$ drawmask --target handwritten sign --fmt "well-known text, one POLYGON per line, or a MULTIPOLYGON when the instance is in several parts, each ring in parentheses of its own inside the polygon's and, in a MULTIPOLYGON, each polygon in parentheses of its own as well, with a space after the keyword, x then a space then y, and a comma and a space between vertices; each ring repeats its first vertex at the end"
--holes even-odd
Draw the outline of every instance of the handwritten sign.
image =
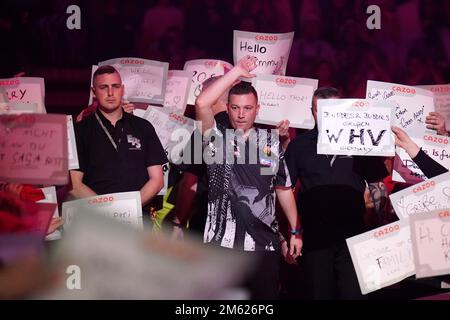
MULTIPOLYGON (((437 135, 429 133, 425 133, 419 138, 411 136, 411 138, 426 154, 446 168, 450 169, 450 145, 449 147, 450 138, 445 136, 437 135)), ((416 183, 427 179, 425 175, 409 156, 404 149, 396 146, 396 156, 394 160, 394 164, 392 177, 393 181, 412 183, 416 183)))
POLYGON ((19 183, 25 183, 41 185, 65 185, 68 181, 67 120, 65 115, 24 114, 20 115, 0 115, 0 180, 19 183))
POLYGON ((248 256, 234 249, 227 252, 203 245, 202 241, 186 238, 183 242, 171 240, 163 234, 150 234, 130 227, 99 215, 80 212, 70 229, 65 235, 60 244, 53 253, 53 261, 58 265, 67 266, 75 263, 81 270, 81 290, 68 290, 66 285, 67 277, 61 277, 61 283, 55 283, 54 291, 39 299, 197 299, 216 299, 222 295, 223 290, 239 284, 246 273, 241 270, 251 270, 252 266, 248 256))
POLYGON ((432 131, 426 128, 425 119, 429 112, 435 111, 434 104, 434 98, 433 93, 427 90, 415 87, 407 86, 399 84, 389 83, 368 80, 367 84, 366 93, 366 99, 377 100, 390 100, 395 101, 396 104, 394 113, 395 125, 405 130, 410 134, 421 135, 426 131, 430 132, 432 131))
POLYGON ((388 156, 393 156, 395 151, 394 144, 394 138, 391 132, 391 128, 393 121, 393 110, 394 106, 393 102, 350 99, 318 99, 318 129, 319 133, 317 154, 347 155, 388 156))
POLYGON ((85 212, 99 214, 116 220, 123 223, 139 228, 143 229, 142 210, 142 205, 139 191, 132 192, 128 192, 108 194, 101 195, 65 202, 62 205, 62 217, 64 220, 64 229, 68 228, 71 224, 75 216, 81 212, 85 212))
POLYGON ((90 96, 89 94, 89 100, 88 105, 90 106, 93 102, 94 96, 91 88, 93 87, 93 76, 95 72, 98 68, 98 66, 96 65, 92 65, 91 70, 90 91, 89 89, 90 96))
MULTIPOLYGON (((52 216, 52 218, 58 218, 59 216, 59 212, 57 204, 58 204, 56 192, 56 189, 53 185, 52 187, 42 188, 41 189, 44 194, 45 198, 45 199, 39 201, 36 203, 47 203, 56 204, 56 206, 52 216)), ((46 236, 46 241, 56 240, 61 238, 61 233, 59 230, 55 230, 54 232, 46 236)))
POLYGON ((390 195, 391 202, 396 213, 399 219, 407 219, 412 215, 424 212, 431 212, 442 209, 450 208, 450 173, 445 173, 431 179, 419 183, 390 195))
POLYGON ((78 169, 79 167, 76 142, 72 117, 71 115, 67 115, 67 126, 68 134, 67 132, 68 142, 68 162, 69 160, 68 166, 69 170, 78 169))
POLYGON ((182 152, 189 140, 192 133, 195 129, 195 121, 189 118, 165 108, 155 107, 149 107, 143 117, 153 125, 168 158, 173 163, 178 163, 182 156, 182 152))
POLYGON ((259 33, 234 30, 233 50, 234 64, 237 64, 237 62, 247 55, 256 56, 258 60, 257 62, 257 66, 252 73, 259 74, 286 75, 285 74, 294 35, 294 32, 278 34, 272 33, 259 33))
POLYGON ((404 220, 389 224, 350 238, 346 240, 351 256, 361 290, 362 294, 366 294, 396 283, 414 274, 414 262, 412 250, 409 221, 404 220))
POLYGON ((46 113, 45 104, 45 86, 43 78, 25 77, 19 77, 15 78, 5 79, 0 79, 0 87, 4 88, 7 94, 8 99, 10 102, 27 103, 36 103, 38 107, 37 108, 37 113, 46 113))
POLYGON ((117 58, 101 62, 98 64, 99 66, 110 65, 114 67, 120 74, 125 88, 124 99, 134 102, 151 103, 161 105, 165 102, 164 101, 169 63, 137 58, 117 58))
POLYGON ((416 277, 420 278, 450 274, 450 209, 438 210, 433 212, 421 213, 411 216, 410 221, 411 234, 412 244, 415 262, 415 269, 416 277))
POLYGON ((186 62, 184 66, 184 70, 190 73, 192 81, 190 87, 187 103, 191 105, 195 105, 195 101, 201 92, 203 82, 208 79, 217 76, 222 76, 227 72, 233 67, 230 63, 223 61, 219 60, 203 59, 198 59, 196 60, 191 60, 186 62))
POLYGON ((314 127, 314 119, 311 111, 311 107, 313 94, 318 85, 318 80, 313 79, 299 78, 271 75, 262 75, 262 74, 252 79, 252 84, 255 88, 258 94, 258 98, 260 106, 259 112, 255 122, 266 124, 275 125, 282 120, 289 119, 291 127, 311 129, 314 127))
POLYGON ((184 114, 190 90, 192 77, 190 71, 178 70, 169 70, 168 76, 166 84, 166 93, 164 101, 164 107, 173 109, 173 110, 180 114, 184 114))
POLYGON ((439 112, 445 119, 446 127, 449 128, 450 126, 450 84, 443 84, 439 85, 429 85, 417 86, 430 91, 434 93, 435 108, 437 112, 439 112))

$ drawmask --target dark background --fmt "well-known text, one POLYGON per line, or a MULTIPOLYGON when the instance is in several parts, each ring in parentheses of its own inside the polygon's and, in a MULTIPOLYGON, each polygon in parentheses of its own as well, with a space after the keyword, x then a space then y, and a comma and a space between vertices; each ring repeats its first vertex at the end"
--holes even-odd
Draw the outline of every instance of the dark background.
POLYGON ((169 62, 171 69, 182 69, 185 61, 202 58, 215 58, 232 62, 233 30, 268 32, 284 32, 295 31, 295 39, 289 60, 287 76, 318 78, 320 86, 331 85, 340 88, 346 97, 364 98, 367 79, 414 85, 444 83, 450 83, 450 0, 297 0, 133 0, 1 0, 0 5, 0 38, 2 42, 0 53, 0 78, 8 78, 22 71, 27 76, 44 77, 46 82, 46 105, 48 112, 75 114, 88 105, 91 65, 107 59, 121 57, 136 57, 169 62), (381 7, 381 30, 368 30, 365 23, 369 16, 365 11, 370 3, 381 7), (66 21, 70 16, 65 9, 73 3, 81 7, 81 30, 67 30, 66 21))

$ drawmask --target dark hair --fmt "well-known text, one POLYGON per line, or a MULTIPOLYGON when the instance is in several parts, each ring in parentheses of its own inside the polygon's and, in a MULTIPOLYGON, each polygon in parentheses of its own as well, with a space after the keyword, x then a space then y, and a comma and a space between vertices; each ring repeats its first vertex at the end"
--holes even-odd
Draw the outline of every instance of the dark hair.
POLYGON ((96 77, 103 74, 110 74, 117 73, 119 74, 117 70, 112 66, 108 65, 103 65, 105 66, 101 66, 94 72, 93 77, 93 84, 94 82, 96 77))
POLYGON ((229 92, 228 98, 228 102, 230 101, 230 97, 233 95, 239 95, 250 94, 250 93, 254 95, 257 101, 258 101, 258 97, 257 93, 255 89, 251 84, 251 83, 245 81, 241 81, 232 87, 229 92))
POLYGON ((334 97, 340 97, 340 95, 339 90, 333 87, 321 87, 317 89, 316 89, 314 93, 314 97, 316 97, 319 99, 328 99, 334 97))

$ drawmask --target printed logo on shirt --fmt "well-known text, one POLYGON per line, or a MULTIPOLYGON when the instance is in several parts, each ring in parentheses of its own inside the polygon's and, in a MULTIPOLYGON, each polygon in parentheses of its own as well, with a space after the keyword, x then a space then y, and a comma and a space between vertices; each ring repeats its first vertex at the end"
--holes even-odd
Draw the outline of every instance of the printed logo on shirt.
POLYGON ((262 166, 273 167, 271 166, 275 164, 275 163, 276 162, 270 159, 262 158, 260 159, 260 163, 262 166))
POLYGON ((129 150, 141 150, 141 144, 139 139, 134 137, 130 134, 127 135, 127 140, 133 147, 132 149, 130 146, 129 150))

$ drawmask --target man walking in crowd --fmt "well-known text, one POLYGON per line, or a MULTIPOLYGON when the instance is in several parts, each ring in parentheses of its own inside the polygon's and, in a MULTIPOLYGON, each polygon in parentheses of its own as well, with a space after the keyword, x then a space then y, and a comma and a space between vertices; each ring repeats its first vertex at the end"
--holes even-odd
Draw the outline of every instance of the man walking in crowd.
POLYGON ((212 106, 224 92, 241 77, 253 77, 250 73, 256 66, 256 58, 247 56, 238 62, 236 66, 200 94, 196 101, 196 115, 201 124, 201 131, 206 134, 204 140, 205 148, 204 155, 209 158, 207 162, 209 188, 208 201, 208 215, 205 228, 204 242, 230 249, 245 251, 248 255, 260 258, 260 262, 248 283, 252 299, 269 299, 278 297, 279 281, 279 265, 280 249, 278 225, 275 215, 275 192, 286 215, 291 229, 290 246, 290 253, 294 258, 300 255, 302 242, 299 232, 299 222, 293 194, 290 188, 290 179, 283 157, 283 152, 278 140, 266 130, 257 130, 253 126, 259 108, 256 90, 248 82, 239 82, 230 89, 227 108, 230 124, 230 128, 215 122, 212 106), (249 161, 252 157, 251 150, 258 150, 257 161, 253 164, 249 161))
POLYGON ((77 198, 81 198, 110 193, 136 191, 140 191, 141 199, 144 210, 144 220, 149 211, 150 200, 162 189, 164 183, 162 165, 167 162, 165 153, 153 127, 149 122, 123 111, 122 104, 124 89, 120 75, 112 66, 102 66, 93 74, 93 86, 92 90, 98 102, 97 110, 80 122, 75 125, 75 132, 79 163, 79 169, 71 171, 72 189, 71 194, 77 198))

